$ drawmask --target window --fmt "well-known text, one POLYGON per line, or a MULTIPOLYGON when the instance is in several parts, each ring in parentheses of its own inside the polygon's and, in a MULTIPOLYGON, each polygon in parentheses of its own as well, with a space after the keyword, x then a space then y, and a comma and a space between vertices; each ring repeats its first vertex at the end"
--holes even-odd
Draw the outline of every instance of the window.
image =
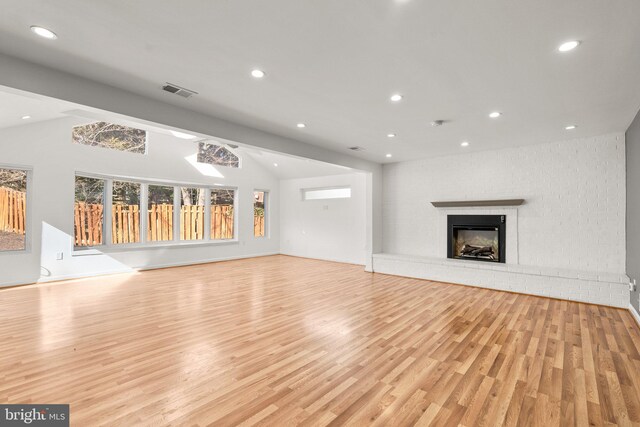
POLYGON ((12 251, 25 250, 26 246, 26 235, 27 213, 26 209, 27 181, 27 171, 14 169, 0 169, 0 251, 12 251))
POLYGON ((104 214, 104 201, 105 181, 100 179, 76 176, 75 183, 75 213, 74 217, 75 247, 103 245, 104 214))
POLYGON ((235 191, 231 189, 217 189, 211 191, 211 216, 210 237, 212 240, 227 239, 234 239, 234 211, 235 191))
POLYGON ((140 246, 158 242, 178 243, 191 241, 198 244, 202 243, 234 239, 236 235, 235 206, 236 190, 229 188, 206 188, 142 182, 135 180, 123 180, 107 177, 103 179, 76 175, 74 224, 75 228, 75 246, 80 250, 86 247, 104 245, 106 249, 128 245, 140 246), (108 237, 105 241, 105 232, 108 237))
POLYGON ((335 188, 327 188, 307 189, 303 189, 303 200, 321 200, 326 199, 351 198, 351 187, 337 187, 335 188))
POLYGON ((72 138, 74 143, 92 146, 112 149, 120 151, 143 154, 146 154, 146 131, 125 126, 104 122, 98 122, 90 124, 73 127, 72 138))
POLYGON ((137 183, 118 181, 113 181, 112 186, 112 219, 112 243, 116 244, 131 243, 140 243, 140 197, 141 185, 137 183))
POLYGON ((229 167, 236 168, 240 168, 240 158, 224 146, 203 142, 199 142, 199 147, 197 159, 197 162, 229 167))
POLYGON ((263 191, 254 191, 254 237, 265 237, 265 221, 266 213, 267 193, 263 191))
POLYGON ((173 222, 174 188, 166 186, 148 185, 148 218, 147 241, 151 242, 164 241, 169 241, 173 240, 173 222))
POLYGON ((201 188, 195 188, 181 187, 180 233, 180 240, 203 240, 205 233, 204 229, 205 219, 205 190, 201 188))

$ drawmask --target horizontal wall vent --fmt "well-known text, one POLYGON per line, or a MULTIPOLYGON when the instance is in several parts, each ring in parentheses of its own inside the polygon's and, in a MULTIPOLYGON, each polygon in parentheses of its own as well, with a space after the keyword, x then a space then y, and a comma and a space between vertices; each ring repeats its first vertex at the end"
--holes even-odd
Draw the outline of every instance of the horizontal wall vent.
POLYGON ((163 90, 168 92, 174 94, 178 95, 184 98, 188 98, 195 94, 197 94, 197 92, 169 83, 166 83, 162 88, 163 90))
POLYGON ((364 151, 364 148, 363 147, 355 146, 351 146, 353 147, 348 147, 349 150, 356 151, 364 151))

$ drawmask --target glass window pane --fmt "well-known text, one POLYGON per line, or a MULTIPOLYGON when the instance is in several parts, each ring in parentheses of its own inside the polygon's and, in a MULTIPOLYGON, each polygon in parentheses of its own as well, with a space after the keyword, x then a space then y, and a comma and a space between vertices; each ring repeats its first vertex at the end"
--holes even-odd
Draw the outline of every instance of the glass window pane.
POLYGON ((104 212, 104 194, 105 184, 104 180, 77 176, 75 179, 75 207, 74 214, 75 246, 94 246, 103 244, 104 212))
POLYGON ((173 240, 173 208, 174 188, 166 186, 148 185, 148 217, 147 240, 151 242, 162 241, 169 241, 173 240))
POLYGON ((234 239, 234 209, 235 191, 230 189, 216 189, 211 191, 211 239, 215 240, 222 239, 234 239))
POLYGON ((335 188, 313 189, 308 189, 304 190, 304 200, 317 200, 326 199, 347 198, 351 197, 351 187, 346 187, 344 188, 335 188))
POLYGON ((25 238, 26 232, 26 205, 27 183, 27 172, 22 170, 4 169, 0 169, 0 251, 24 250, 26 242, 25 238))
POLYGON ((140 243, 140 194, 141 184, 122 181, 113 181, 112 198, 112 243, 116 244, 131 243, 140 243))
POLYGON ((205 142, 199 142, 197 160, 200 163, 204 163, 235 168, 239 168, 240 164, 240 158, 224 146, 205 142))
POLYGON ((204 239, 205 198, 205 189, 199 188, 180 187, 181 194, 180 229, 180 240, 200 240, 204 239))
POLYGON ((266 192, 262 191, 254 191, 254 237, 265 237, 265 228, 266 206, 266 192))
POLYGON ((146 154, 146 131, 116 124, 104 122, 93 123, 74 127, 72 133, 72 138, 74 143, 112 149, 122 151, 142 154, 146 154))

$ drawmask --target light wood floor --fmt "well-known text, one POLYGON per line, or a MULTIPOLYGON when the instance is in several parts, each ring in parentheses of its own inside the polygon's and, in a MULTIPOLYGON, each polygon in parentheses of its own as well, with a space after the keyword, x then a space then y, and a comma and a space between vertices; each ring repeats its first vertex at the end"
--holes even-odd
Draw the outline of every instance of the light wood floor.
POLYGON ((363 272, 363 267, 281 256, 268 257, 0 290, 0 403, 70 403, 72 425, 272 425, 462 425, 466 426, 523 425, 640 425, 640 333, 629 313, 625 310, 363 272))

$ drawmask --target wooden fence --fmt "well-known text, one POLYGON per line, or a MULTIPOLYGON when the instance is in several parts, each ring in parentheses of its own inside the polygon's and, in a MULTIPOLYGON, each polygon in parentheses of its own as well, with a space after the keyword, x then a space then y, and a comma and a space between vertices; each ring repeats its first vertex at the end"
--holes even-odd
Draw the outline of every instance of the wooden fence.
POLYGON ((88 246, 99 245, 103 243, 103 204, 89 204, 81 202, 75 204, 74 212, 75 246, 88 246))
POLYGON ((148 210, 148 216, 147 239, 152 242, 159 241, 169 241, 173 240, 173 204, 159 204, 157 205, 151 205, 148 210))
POLYGON ((26 224, 26 194, 27 193, 2 187, 0 190, 0 231, 10 232, 20 234, 25 234, 26 224))
POLYGON ((118 205, 112 205, 112 243, 116 244, 127 243, 140 243, 140 214, 138 205, 118 205))
MULTIPOLYGON (((102 244, 103 218, 103 205, 76 203, 75 208, 75 246, 89 246, 102 244)), ((112 210, 112 243, 116 244, 140 242, 140 211, 138 205, 113 205, 112 210)), ((173 241, 173 205, 168 204, 150 205, 148 212, 147 235, 148 241, 173 241)), ((203 240, 205 235, 204 226, 205 215, 204 206, 182 206, 180 214, 180 227, 179 234, 180 240, 203 240)), ((210 227, 211 239, 232 239, 234 235, 234 217, 232 205, 212 205, 211 210, 211 222, 210 227)))
POLYGON ((254 214, 254 236, 257 237, 263 237, 265 232, 265 218, 264 213, 258 215, 255 211, 254 214))
MULTIPOLYGON (((90 204, 78 201, 74 208, 75 246, 88 246, 101 245, 103 241, 104 208, 102 204, 90 204)), ((26 221, 26 193, 6 188, 0 188, 0 231, 12 232, 25 235, 26 221)), ((112 210, 112 243, 140 243, 140 210, 138 205, 113 205, 112 210)), ((148 212, 147 237, 149 241, 173 241, 173 205, 168 204, 150 205, 148 212)), ((204 238, 204 222, 205 218, 203 206, 182 206, 180 214, 180 240, 200 240, 204 238)), ((234 235, 234 214, 232 205, 211 205, 210 239, 232 239, 234 235)), ((256 216, 254 218, 254 235, 259 236, 264 235, 264 216, 256 216)))
POLYGON ((211 222, 210 226, 211 232, 211 239, 232 239, 234 236, 234 214, 232 205, 211 205, 211 222))
POLYGON ((26 217, 26 193, 6 188, 0 188, 0 231, 11 232, 21 234, 25 234, 25 229, 26 225, 25 221, 26 217))

